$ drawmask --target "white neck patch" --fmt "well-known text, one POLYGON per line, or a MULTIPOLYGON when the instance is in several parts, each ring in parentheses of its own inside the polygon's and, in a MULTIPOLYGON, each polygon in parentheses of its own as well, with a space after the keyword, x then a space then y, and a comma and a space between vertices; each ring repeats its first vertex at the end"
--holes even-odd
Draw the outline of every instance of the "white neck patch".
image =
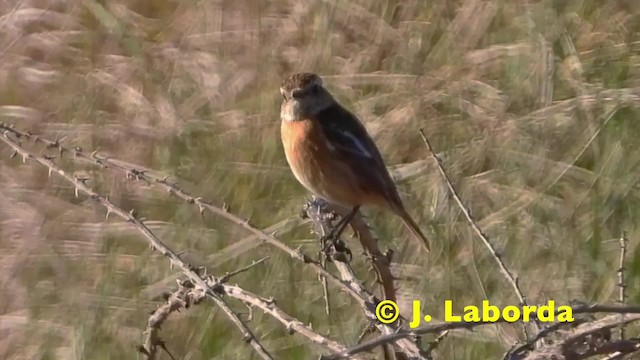
POLYGON ((300 120, 299 111, 299 104, 290 102, 283 105, 281 109, 281 120, 286 121, 296 121, 300 120))

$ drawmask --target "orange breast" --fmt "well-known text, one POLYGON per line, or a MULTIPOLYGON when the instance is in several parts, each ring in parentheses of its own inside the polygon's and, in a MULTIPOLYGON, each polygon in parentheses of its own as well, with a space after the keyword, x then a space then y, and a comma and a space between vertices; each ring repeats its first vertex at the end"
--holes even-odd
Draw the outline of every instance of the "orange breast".
POLYGON ((286 158, 296 179, 311 192, 330 201, 343 206, 351 207, 362 203, 364 195, 357 185, 356 176, 348 166, 333 155, 327 144, 327 140, 319 124, 312 120, 304 120, 300 121, 283 121, 281 127, 281 134, 286 158))

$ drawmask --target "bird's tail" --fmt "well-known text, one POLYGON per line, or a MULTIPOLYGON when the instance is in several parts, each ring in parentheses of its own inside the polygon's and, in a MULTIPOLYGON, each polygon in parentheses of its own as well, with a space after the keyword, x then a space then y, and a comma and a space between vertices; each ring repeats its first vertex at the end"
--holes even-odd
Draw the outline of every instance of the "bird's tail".
POLYGON ((402 209, 402 210, 398 212, 404 223, 416 238, 418 240, 422 243, 427 252, 430 252, 430 242, 424 234, 419 227, 406 210, 402 209))

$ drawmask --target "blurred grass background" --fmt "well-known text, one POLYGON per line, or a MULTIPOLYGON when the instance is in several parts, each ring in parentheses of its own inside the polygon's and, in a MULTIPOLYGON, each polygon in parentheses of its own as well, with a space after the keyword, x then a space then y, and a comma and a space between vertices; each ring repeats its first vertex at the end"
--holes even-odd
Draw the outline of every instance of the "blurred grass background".
MULTIPOLYGON (((306 193, 288 170, 279 141, 279 82, 292 71, 312 71, 321 74, 330 90, 365 122, 393 171, 410 210, 435 241, 434 251, 425 257, 393 215, 366 210, 383 246, 395 250, 394 271, 398 273, 402 307, 417 298, 440 320, 445 299, 453 299, 458 310, 487 298, 496 305, 517 304, 514 294, 450 198, 416 131, 423 126, 466 202, 519 280, 530 303, 582 301, 613 302, 617 297, 618 238, 626 230, 630 239, 627 265, 629 302, 640 302, 638 240, 640 236, 640 124, 637 117, 640 98, 640 4, 634 0, 520 1, 249 0, 173 1, 22 0, 0 2, 0 119, 51 138, 65 137, 65 144, 99 151, 177 179, 185 190, 231 209, 261 228, 271 227, 290 245, 313 255, 318 245, 298 216, 306 193)), ((118 220, 103 221, 105 212, 39 167, 8 159, 9 148, 0 150, 0 359, 134 359, 148 313, 177 275, 133 230, 118 220)), ((90 174, 93 187, 127 210, 135 208, 167 243, 193 263, 219 275, 269 255, 267 265, 234 278, 242 286, 265 297, 273 296, 287 312, 338 340, 352 345, 366 324, 354 302, 333 288, 331 317, 325 317, 321 286, 315 273, 221 219, 209 216, 202 220, 193 208, 142 184, 131 183, 107 171, 56 160, 67 169, 90 174)), ((161 334, 174 354, 183 359, 247 359, 256 358, 223 313, 210 304, 171 317, 161 334)), ((441 359, 497 359, 521 336, 519 326, 502 324, 450 335, 437 349, 441 359)), ((256 310, 250 326, 277 358, 300 359, 318 356, 302 337, 288 335, 281 325, 256 310)), ((373 290, 373 279, 356 240, 350 242, 357 271, 373 290)), ((246 315, 244 304, 232 304, 246 315)))

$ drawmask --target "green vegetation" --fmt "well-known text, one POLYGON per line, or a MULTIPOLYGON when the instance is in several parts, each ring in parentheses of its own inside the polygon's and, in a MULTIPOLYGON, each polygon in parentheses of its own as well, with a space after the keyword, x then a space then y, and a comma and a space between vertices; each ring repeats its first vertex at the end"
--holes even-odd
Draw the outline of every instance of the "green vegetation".
MULTIPOLYGON (((458 306, 480 304, 484 298, 499 306, 518 304, 514 293, 450 197, 417 132, 424 128, 465 202, 514 273, 531 303, 581 301, 613 303, 617 298, 618 239, 625 230, 629 238, 627 277, 629 302, 640 303, 640 187, 640 2, 595 0, 557 1, 501 1, 237 0, 233 1, 35 0, 0 5, 0 120, 51 138, 66 137, 64 142, 164 173, 189 191, 246 218, 261 229, 298 216, 306 194, 287 168, 279 138, 279 82, 290 72, 306 70, 322 74, 329 89, 364 121, 394 172, 410 212, 431 236, 433 251, 426 258, 394 215, 365 209, 383 247, 393 249, 402 307, 419 298, 439 320, 446 298, 458 306)), ((0 146, 0 359, 134 359, 150 310, 161 302, 160 292, 173 289, 175 283, 162 280, 179 274, 124 223, 112 217, 105 223, 103 210, 42 168, 9 158, 9 147, 0 146)), ((56 159, 63 168, 89 174, 91 186, 126 210, 135 208, 165 242, 193 263, 220 275, 268 255, 267 263, 232 280, 263 297, 274 297, 282 308, 319 331, 348 344, 354 344, 366 323, 355 303, 336 288, 331 288, 332 315, 325 316, 321 285, 314 272, 262 242, 247 240, 231 252, 228 248, 250 235, 236 225, 208 214, 203 220, 193 208, 144 184, 130 182, 105 170, 56 159)), ((221 310, 208 303, 171 317, 161 333, 173 355, 186 359, 257 359, 221 310)), ((437 348, 442 359, 497 359, 522 336, 520 326, 503 324, 450 334, 437 348)), ((281 324, 256 309, 250 326, 277 359, 316 358, 318 350, 298 335, 290 336, 281 324)), ((288 244, 315 255, 318 245, 307 224, 277 233, 288 244)), ((376 289, 357 240, 350 240, 354 268, 370 289, 376 289)), ((231 303, 245 317, 248 311, 242 303, 231 303)))

